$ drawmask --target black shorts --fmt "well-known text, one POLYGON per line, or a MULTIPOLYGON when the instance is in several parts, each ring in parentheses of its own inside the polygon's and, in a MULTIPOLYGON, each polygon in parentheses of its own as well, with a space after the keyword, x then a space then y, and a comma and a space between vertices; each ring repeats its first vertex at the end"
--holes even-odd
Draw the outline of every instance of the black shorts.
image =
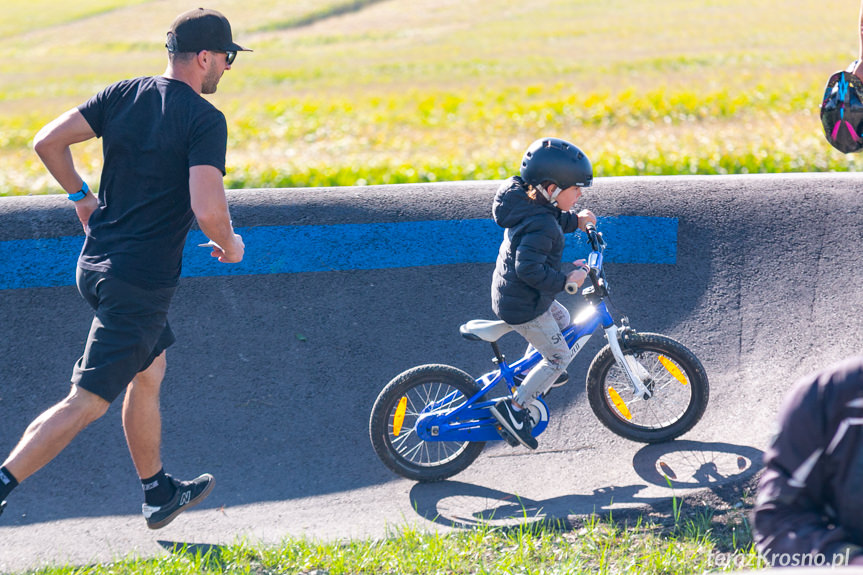
POLYGON ((110 403, 119 396, 136 375, 150 366, 154 359, 176 340, 167 320, 167 313, 176 287, 150 290, 138 287, 102 272, 87 270, 78 267, 76 276, 79 292, 95 311, 83 356, 78 361, 74 367, 71 382, 76 385, 101 397, 110 403))

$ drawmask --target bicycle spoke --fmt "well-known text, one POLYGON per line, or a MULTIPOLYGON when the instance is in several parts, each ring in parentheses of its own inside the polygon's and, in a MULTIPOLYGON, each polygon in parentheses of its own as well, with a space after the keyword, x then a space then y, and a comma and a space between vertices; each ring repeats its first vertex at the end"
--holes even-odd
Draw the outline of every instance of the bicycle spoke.
POLYGON ((394 435, 395 428, 394 424, 396 404, 389 418, 388 429, 389 440, 394 450, 402 457, 419 466, 437 466, 454 458, 466 448, 468 442, 425 442, 416 433, 415 424, 429 405, 435 405, 450 396, 446 403, 436 406, 435 411, 448 411, 457 407, 466 401, 465 397, 455 389, 448 385, 440 382, 421 384, 407 391, 404 396, 407 404, 403 417, 399 435, 394 435))
POLYGON ((621 399, 613 389, 631 389, 631 385, 624 371, 616 365, 611 368, 605 383, 605 393, 609 404, 617 415, 632 424, 649 429, 664 428, 682 418, 690 401, 690 390, 684 381, 688 382, 689 378, 681 367, 672 359, 663 354, 666 365, 659 359, 659 355, 653 352, 640 352, 637 359, 650 375, 652 395, 648 400, 635 396, 623 400, 623 406, 617 407, 616 402, 621 399))

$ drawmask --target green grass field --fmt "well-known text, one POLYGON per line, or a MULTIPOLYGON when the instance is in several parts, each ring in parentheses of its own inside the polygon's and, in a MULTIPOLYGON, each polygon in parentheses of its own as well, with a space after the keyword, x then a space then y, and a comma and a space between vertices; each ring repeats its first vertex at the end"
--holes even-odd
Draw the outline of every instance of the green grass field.
POLYGON ((332 542, 322 542, 299 538, 288 539, 279 545, 264 547, 241 541, 227 546, 194 545, 174 548, 161 557, 149 559, 124 558, 108 564, 82 567, 56 567, 33 571, 32 575, 266 575, 285 574, 308 575, 496 575, 501 574, 584 575, 699 575, 704 573, 759 569, 767 565, 753 548, 743 510, 735 510, 720 523, 711 508, 684 509, 676 504, 666 522, 626 521, 589 517, 580 525, 563 529, 561 525, 526 522, 522 525, 507 528, 484 525, 470 530, 459 530, 444 534, 429 533, 412 528, 395 529, 388 538, 332 542))
MULTIPOLYGON (((654 174, 697 174, 860 170, 863 162, 830 149, 821 132, 817 109, 828 74, 845 67, 857 54, 857 3, 815 0, 535 0, 218 0, 208 3, 231 18, 236 39, 256 52, 241 54, 211 100, 228 116, 230 136, 228 186, 236 188, 344 185, 501 178, 515 172, 524 149, 535 138, 551 134, 576 142, 591 156, 599 176, 654 174)), ((0 30, 7 39, 7 56, 0 65, 0 195, 57 192, 57 187, 30 149, 32 137, 43 124, 114 80, 164 71, 164 37, 171 20, 188 5, 172 0, 82 0, 73 4, 56 0, 7 1, 0 30)), ((80 171, 91 183, 98 180, 101 158, 98 142, 81 145, 75 152, 80 171)))

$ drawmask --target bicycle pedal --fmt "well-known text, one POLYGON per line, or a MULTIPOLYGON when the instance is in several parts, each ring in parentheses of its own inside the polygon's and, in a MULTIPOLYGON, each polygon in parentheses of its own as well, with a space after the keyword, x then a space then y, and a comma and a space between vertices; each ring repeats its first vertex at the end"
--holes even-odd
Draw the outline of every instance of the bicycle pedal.
POLYGON ((512 447, 517 447, 521 445, 519 441, 512 436, 508 431, 498 424, 496 425, 496 429, 501 437, 512 447))

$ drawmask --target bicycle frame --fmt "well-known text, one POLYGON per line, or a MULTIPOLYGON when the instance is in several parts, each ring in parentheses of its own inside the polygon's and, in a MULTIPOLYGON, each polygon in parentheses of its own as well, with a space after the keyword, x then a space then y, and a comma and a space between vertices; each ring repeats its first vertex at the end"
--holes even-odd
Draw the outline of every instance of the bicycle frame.
MULTIPOLYGON (((541 354, 535 350, 511 364, 507 364, 503 356, 498 356, 498 369, 483 375, 475 380, 482 388, 456 409, 442 409, 455 399, 457 392, 453 392, 440 400, 426 406, 416 424, 416 432, 423 441, 434 442, 492 441, 503 439, 496 429, 497 423, 487 410, 500 398, 480 400, 499 383, 506 382, 508 393, 515 388, 515 375, 527 374, 541 359, 541 354)), ((593 248, 588 257, 589 277, 594 289, 588 299, 591 304, 579 313, 562 333, 571 349, 577 354, 599 327, 603 329, 617 363, 627 375, 635 395, 646 399, 652 396, 644 381, 648 376, 634 358, 624 355, 619 342, 619 329, 607 308, 604 298, 608 294, 602 275, 604 241, 594 230, 588 230, 588 238, 593 248)), ((549 410, 543 399, 538 397, 535 404, 540 411, 540 420, 534 427, 534 436, 542 433, 548 425, 549 410)))

